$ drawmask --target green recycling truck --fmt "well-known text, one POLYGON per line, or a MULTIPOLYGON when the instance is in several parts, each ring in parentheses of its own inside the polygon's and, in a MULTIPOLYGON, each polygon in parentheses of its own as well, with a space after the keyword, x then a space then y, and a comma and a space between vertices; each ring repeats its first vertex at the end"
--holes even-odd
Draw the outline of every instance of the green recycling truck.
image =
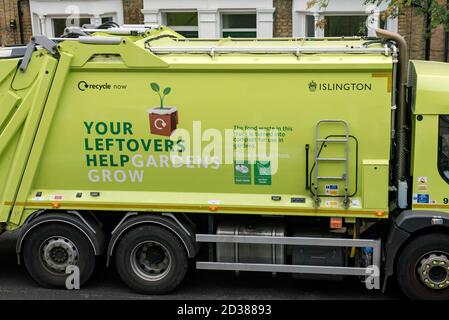
POLYGON ((121 27, 67 28, 63 38, 34 37, 27 46, 0 50, 0 231, 18 231, 17 255, 35 281, 46 287, 65 287, 68 269, 78 267, 81 285, 92 275, 98 256, 105 256, 107 265, 115 265, 122 280, 131 288, 141 293, 162 294, 173 290, 183 279, 192 259, 197 269, 288 273, 297 278, 341 279, 346 276, 361 276, 369 289, 387 288, 387 280, 395 278, 407 296, 422 299, 449 299, 449 64, 408 60, 406 44, 401 36, 379 29, 375 38, 188 39, 162 26, 126 25, 121 27))

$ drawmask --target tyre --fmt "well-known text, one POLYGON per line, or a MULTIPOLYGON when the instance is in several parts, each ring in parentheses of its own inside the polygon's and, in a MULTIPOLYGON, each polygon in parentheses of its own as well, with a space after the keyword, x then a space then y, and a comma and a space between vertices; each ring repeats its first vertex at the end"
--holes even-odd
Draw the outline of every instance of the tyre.
POLYGON ((68 266, 77 266, 79 269, 79 284, 82 285, 89 279, 93 272, 95 267, 95 254, 91 244, 84 234, 77 229, 69 225, 63 224, 45 224, 32 231, 25 239, 23 250, 23 260, 26 268, 31 277, 39 284, 44 287, 51 288, 66 288, 66 281, 69 275, 65 273, 68 266))
POLYGON ((414 239, 404 248, 399 257, 397 265, 397 275, 398 283, 403 292, 411 299, 436 300, 449 300, 449 235, 436 233, 420 236, 414 239))
POLYGON ((119 243, 116 251, 115 260, 117 270, 124 283, 136 292, 146 294, 164 294, 169 292, 176 288, 184 278, 188 268, 188 259, 186 250, 184 246, 175 234, 163 228, 155 226, 142 226, 134 229, 125 234, 119 243))

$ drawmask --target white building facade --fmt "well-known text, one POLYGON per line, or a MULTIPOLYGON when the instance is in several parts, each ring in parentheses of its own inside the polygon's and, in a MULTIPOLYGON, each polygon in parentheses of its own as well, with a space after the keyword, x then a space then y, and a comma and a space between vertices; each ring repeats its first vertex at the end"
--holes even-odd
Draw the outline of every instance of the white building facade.
POLYGON ((69 25, 100 24, 107 21, 113 21, 123 25, 123 1, 127 0, 79 0, 75 1, 59 0, 30 0, 30 8, 32 23, 33 34, 42 34, 51 37, 57 37, 61 35, 65 27, 69 25))
POLYGON ((307 6, 307 0, 293 0, 292 9, 292 32, 294 37, 321 37, 344 36, 362 35, 375 36, 374 28, 381 28, 396 32, 398 31, 398 25, 397 18, 389 18, 385 20, 382 19, 382 13, 387 9, 387 4, 383 3, 378 7, 374 5, 364 5, 364 0, 330 0, 328 7, 324 9, 320 9, 318 5, 308 9, 307 6), (318 22, 324 18, 326 22, 324 27, 318 27, 318 22))
POLYGON ((201 38, 216 38, 224 36, 258 37, 260 38, 273 36, 273 14, 275 10, 273 7, 273 0, 144 0, 144 7, 142 11, 144 15, 144 22, 151 24, 160 24, 167 25, 182 33, 191 32, 201 38), (191 20, 175 19, 182 16, 190 16, 191 20))
MULTIPOLYGON (((269 38, 274 36, 275 16, 276 9, 273 0, 143 0, 143 8, 134 8, 143 13, 144 23, 166 25, 187 37, 211 38, 228 37, 248 37, 269 38)), ((351 36, 360 35, 374 36, 374 27, 380 27, 397 32, 397 19, 388 19, 384 21, 380 18, 382 13, 386 8, 385 3, 379 7, 363 4, 364 0, 330 0, 329 5, 325 10, 321 10, 316 6, 307 9, 307 0, 292 0, 291 36, 296 37, 351 36), (316 25, 324 18, 326 22, 321 28, 316 25)), ((124 24, 124 4, 128 5, 127 0, 30 0, 30 6, 33 34, 43 34, 51 37, 60 36, 66 25, 100 24, 110 20, 120 24, 124 24)))

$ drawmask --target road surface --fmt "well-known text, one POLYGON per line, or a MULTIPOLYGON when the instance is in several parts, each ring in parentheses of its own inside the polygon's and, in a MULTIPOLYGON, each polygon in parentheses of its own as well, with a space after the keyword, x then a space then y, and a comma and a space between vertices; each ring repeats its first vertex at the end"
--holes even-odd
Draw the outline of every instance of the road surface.
POLYGON ((350 278, 340 281, 297 280, 286 274, 279 275, 274 279, 271 274, 265 273, 258 274, 248 273, 243 273, 238 276, 231 272, 209 271, 191 269, 178 289, 170 295, 160 296, 147 296, 134 293, 122 283, 113 266, 109 268, 105 268, 102 263, 98 265, 96 271, 90 280, 79 290, 54 290, 41 288, 29 277, 24 266, 18 266, 16 262, 14 235, 6 233, 0 236, 0 299, 43 299, 47 300, 62 299, 66 300, 121 299, 174 299, 178 300, 191 299, 199 300, 214 299, 222 300, 251 299, 255 300, 274 299, 288 300, 293 299, 354 299, 358 300, 379 299, 405 299, 399 290, 393 286, 385 295, 377 290, 371 291, 366 289, 364 284, 356 278, 350 278))

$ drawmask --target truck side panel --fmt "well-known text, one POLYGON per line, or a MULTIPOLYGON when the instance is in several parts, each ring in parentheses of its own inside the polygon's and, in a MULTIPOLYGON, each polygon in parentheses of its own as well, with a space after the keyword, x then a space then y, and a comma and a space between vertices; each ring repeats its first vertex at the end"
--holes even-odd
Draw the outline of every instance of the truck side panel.
MULTIPOLYGON (((56 202, 63 208, 156 211, 178 211, 238 213, 312 215, 376 216, 377 211, 389 211, 385 195, 375 196, 383 201, 375 208, 364 209, 362 189, 362 161, 367 160, 385 165, 389 160, 390 132, 391 70, 351 70, 336 72, 330 70, 317 73, 303 71, 263 70, 212 70, 199 72, 195 70, 129 70, 125 72, 106 68, 94 70, 86 65, 86 69, 72 69, 65 80, 53 120, 45 123, 51 125, 40 160, 25 203, 21 202, 20 206, 31 208, 51 208, 56 202), (304 171, 306 165, 305 144, 313 146, 309 157, 310 167, 314 161, 315 124, 321 119, 343 119, 349 123, 350 134, 354 136, 350 143, 350 193, 354 194, 351 210, 342 210, 341 199, 331 198, 333 190, 341 194, 343 183, 330 181, 322 183, 319 192, 327 195, 320 209, 313 209, 304 171), (264 168, 262 163, 246 162, 248 170, 239 171, 239 163, 221 164, 214 159, 225 156, 216 152, 215 146, 225 147, 226 138, 231 139, 231 149, 242 143, 245 151, 252 147, 251 137, 238 136, 240 130, 268 131, 273 128, 278 130, 265 151, 269 154, 272 141, 278 141, 279 161, 264 168), (171 91, 165 100, 165 106, 177 110, 171 137, 151 126, 151 112, 159 108, 160 100, 149 85, 156 82, 162 89, 170 87, 171 91), (172 151, 181 156, 199 147, 202 160, 196 164, 193 157, 182 160, 171 159, 172 151), (271 200, 273 195, 282 196, 280 201, 271 200)), ((344 169, 340 164, 322 164, 319 174, 330 175, 341 175, 344 169)), ((340 157, 344 150, 341 146, 328 144, 323 149, 320 157, 340 157)), ((325 125, 320 134, 324 137, 344 134, 344 129, 325 125)), ((368 176, 376 178, 378 171, 386 193, 388 181, 383 180, 385 170, 375 171, 368 176)))

